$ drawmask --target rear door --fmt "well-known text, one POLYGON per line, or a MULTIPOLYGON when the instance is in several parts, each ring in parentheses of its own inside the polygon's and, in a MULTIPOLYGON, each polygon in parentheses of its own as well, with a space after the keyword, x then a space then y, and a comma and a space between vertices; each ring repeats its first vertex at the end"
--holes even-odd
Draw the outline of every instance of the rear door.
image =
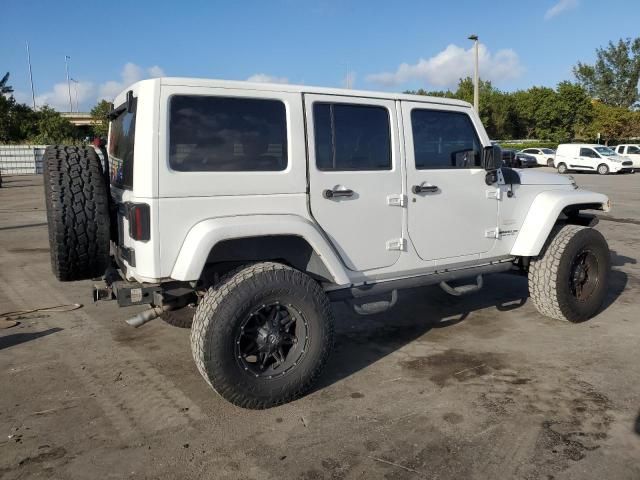
POLYGON ((482 147, 479 134, 481 126, 469 108, 402 102, 402 116, 405 133, 408 203, 408 222, 409 236, 419 255, 424 260, 463 261, 488 251, 494 246, 497 223, 498 205, 495 188, 487 186, 485 180, 486 172, 479 166, 482 147))
POLYGON ((399 135, 395 102, 391 100, 356 98, 328 95, 304 94, 308 136, 310 199, 311 214, 322 228, 349 269, 356 271, 364 271, 393 265, 398 259, 402 248, 402 180, 399 135))

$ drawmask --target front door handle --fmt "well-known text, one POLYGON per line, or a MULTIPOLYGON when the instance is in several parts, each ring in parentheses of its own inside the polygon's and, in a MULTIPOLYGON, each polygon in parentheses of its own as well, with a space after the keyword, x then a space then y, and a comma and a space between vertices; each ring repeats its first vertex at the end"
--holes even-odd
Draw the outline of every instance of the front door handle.
POLYGON ((423 184, 419 185, 415 185, 412 187, 412 191, 414 194, 427 193, 431 193, 439 191, 439 187, 438 187, 434 185, 428 185, 423 184))
POLYGON ((323 192, 323 197, 327 199, 339 198, 344 197, 353 197, 354 191, 350 189, 346 189, 340 188, 342 189, 325 189, 323 192))

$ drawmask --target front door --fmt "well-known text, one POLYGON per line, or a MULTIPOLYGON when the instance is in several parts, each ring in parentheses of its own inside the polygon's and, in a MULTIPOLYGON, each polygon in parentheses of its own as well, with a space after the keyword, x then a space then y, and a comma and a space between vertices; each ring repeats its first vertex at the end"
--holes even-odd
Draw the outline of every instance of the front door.
POLYGON ((488 186, 485 182, 486 173, 480 166, 482 147, 475 118, 469 108, 433 105, 409 102, 402 102, 402 113, 405 132, 408 203, 408 224, 409 236, 419 255, 424 260, 435 260, 456 259, 460 261, 474 258, 490 250, 494 246, 498 211, 498 201, 495 197, 495 186, 488 186))
POLYGON ((389 266, 396 262, 403 247, 402 238, 403 209, 401 205, 402 179, 397 115, 394 101, 310 94, 304 96, 308 132, 310 203, 311 213, 328 237, 348 268, 355 271, 362 271, 389 266))

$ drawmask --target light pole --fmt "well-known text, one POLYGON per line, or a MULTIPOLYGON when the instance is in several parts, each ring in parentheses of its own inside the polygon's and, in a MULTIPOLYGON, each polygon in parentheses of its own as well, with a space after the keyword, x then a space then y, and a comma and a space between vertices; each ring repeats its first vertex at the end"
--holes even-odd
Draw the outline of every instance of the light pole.
POLYGON ((475 34, 473 34, 468 37, 468 39, 474 41, 475 53, 474 83, 474 108, 479 115, 479 71, 478 36, 475 34))
POLYGON ((68 61, 71 57, 67 55, 65 55, 65 61, 66 73, 68 88, 69 108, 69 112, 72 112, 72 105, 71 94, 70 81, 69 70, 68 61))
POLYGON ((78 90, 77 86, 79 82, 76 80, 72 78, 69 79, 73 82, 74 82, 75 96, 76 108, 76 112, 79 112, 78 99, 78 90))
POLYGON ((28 65, 30 82, 32 99, 33 105, 33 110, 35 111, 36 109, 35 94, 33 81, 32 70, 30 55, 29 44, 27 40, 26 45, 26 46, 28 65))

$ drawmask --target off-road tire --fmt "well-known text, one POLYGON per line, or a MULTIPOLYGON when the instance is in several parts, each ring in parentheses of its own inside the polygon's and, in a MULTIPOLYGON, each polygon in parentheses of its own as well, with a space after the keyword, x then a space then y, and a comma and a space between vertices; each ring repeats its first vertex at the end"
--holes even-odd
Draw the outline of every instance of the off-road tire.
POLYGON ((558 173, 563 174, 567 173, 568 171, 567 165, 564 163, 559 163, 557 169, 558 173))
POLYGON ((610 171, 608 166, 605 164, 600 164, 597 168, 597 170, 598 174, 603 175, 607 175, 609 172, 610 171))
POLYGON ((193 356, 198 369, 204 378, 215 391, 228 401, 243 408, 264 409, 291 401, 303 395, 308 391, 323 369, 333 344, 334 331, 333 317, 328 298, 317 282, 302 272, 282 264, 265 261, 241 267, 229 273, 217 284, 209 289, 200 302, 196 311, 191 332, 191 344, 193 356), (237 360, 235 350, 236 336, 242 321, 254 307, 275 300, 293 305, 305 318, 309 328, 303 356, 294 367, 282 376, 272 379, 262 377, 257 378, 243 370, 237 360))
POLYGON ((553 168, 554 166, 554 160, 552 159, 548 159, 547 162, 547 166, 553 168))
POLYGON ((191 328, 193 322, 193 318, 195 313, 195 308, 187 305, 179 309, 166 311, 161 314, 160 318, 168 324, 180 328, 191 328))
POLYGON ((94 278, 103 275, 109 264, 110 226, 107 191, 100 161, 93 147, 58 146, 47 146, 43 158, 43 171, 52 272, 61 281, 70 281, 94 278))
POLYGON ((541 314, 555 319, 576 322, 587 320, 597 314, 603 303, 607 292, 610 269, 610 252, 607 242, 600 232, 591 228, 577 225, 559 225, 553 229, 540 255, 531 259, 528 275, 529 293, 534 305, 541 314), (597 261, 597 271, 593 274, 597 281, 595 288, 589 296, 581 300, 572 293, 571 284, 572 269, 575 259, 586 251, 591 252, 597 261))

